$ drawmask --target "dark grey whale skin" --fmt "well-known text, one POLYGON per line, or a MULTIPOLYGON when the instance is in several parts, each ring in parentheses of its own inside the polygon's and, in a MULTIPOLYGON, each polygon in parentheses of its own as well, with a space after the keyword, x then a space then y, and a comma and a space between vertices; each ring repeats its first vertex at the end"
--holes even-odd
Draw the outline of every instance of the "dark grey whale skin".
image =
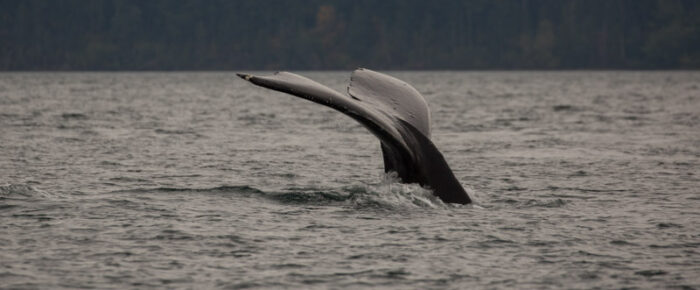
POLYGON ((236 75, 256 85, 293 95, 334 109, 354 119, 363 125, 380 140, 386 172, 396 171, 402 183, 418 183, 422 186, 432 189, 434 194, 447 203, 468 204, 472 201, 449 167, 443 156, 430 139, 430 113, 426 102, 422 95, 407 83, 387 75, 361 68, 353 72, 347 96, 305 77, 287 72, 278 72, 269 76, 258 76, 243 74, 236 75))

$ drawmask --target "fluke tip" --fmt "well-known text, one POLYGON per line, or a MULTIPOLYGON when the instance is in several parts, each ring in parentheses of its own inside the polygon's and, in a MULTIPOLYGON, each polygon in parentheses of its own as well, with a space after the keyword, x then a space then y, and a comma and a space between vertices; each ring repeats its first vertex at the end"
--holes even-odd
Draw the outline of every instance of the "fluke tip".
POLYGON ((249 78, 252 78, 252 76, 247 74, 237 73, 236 74, 236 75, 243 79, 247 81, 251 79, 249 78))

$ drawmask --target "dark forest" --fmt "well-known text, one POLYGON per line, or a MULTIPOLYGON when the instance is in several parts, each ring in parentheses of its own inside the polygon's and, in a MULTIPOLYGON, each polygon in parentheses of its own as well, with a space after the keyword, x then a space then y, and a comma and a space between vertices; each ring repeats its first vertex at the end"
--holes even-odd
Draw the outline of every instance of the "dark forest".
POLYGON ((700 69, 700 0, 524 0, 420 1, 401 0, 383 1, 307 1, 153 0, 145 1, 93 0, 17 1, 0 0, 0 70, 180 70, 283 69, 306 70, 349 69, 361 66, 384 69, 700 69))

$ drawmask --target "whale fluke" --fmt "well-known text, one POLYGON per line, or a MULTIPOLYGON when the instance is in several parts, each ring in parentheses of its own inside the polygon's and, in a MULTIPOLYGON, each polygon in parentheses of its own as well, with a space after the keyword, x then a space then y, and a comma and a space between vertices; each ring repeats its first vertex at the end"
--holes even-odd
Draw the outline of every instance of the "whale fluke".
POLYGON ((356 69, 352 75, 347 96, 305 77, 287 72, 278 72, 269 76, 257 76, 245 74, 236 74, 240 77, 256 85, 286 93, 332 108, 354 119, 364 126, 380 140, 386 173, 395 170, 403 183, 418 183, 422 186, 430 188, 443 202, 465 204, 472 203, 470 198, 449 167, 443 156, 430 139, 430 114, 427 103, 421 94, 410 85, 393 77, 366 69, 356 69))

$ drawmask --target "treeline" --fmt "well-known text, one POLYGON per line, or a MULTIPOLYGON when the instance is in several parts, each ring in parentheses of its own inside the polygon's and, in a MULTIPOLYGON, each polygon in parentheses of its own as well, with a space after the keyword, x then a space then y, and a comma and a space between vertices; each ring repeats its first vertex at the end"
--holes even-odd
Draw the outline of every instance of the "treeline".
POLYGON ((0 0, 0 70, 182 70, 273 69, 346 69, 362 66, 381 69, 700 69, 700 0, 500 0, 442 1, 408 0, 289 1, 285 0, 132 0, 0 0))

